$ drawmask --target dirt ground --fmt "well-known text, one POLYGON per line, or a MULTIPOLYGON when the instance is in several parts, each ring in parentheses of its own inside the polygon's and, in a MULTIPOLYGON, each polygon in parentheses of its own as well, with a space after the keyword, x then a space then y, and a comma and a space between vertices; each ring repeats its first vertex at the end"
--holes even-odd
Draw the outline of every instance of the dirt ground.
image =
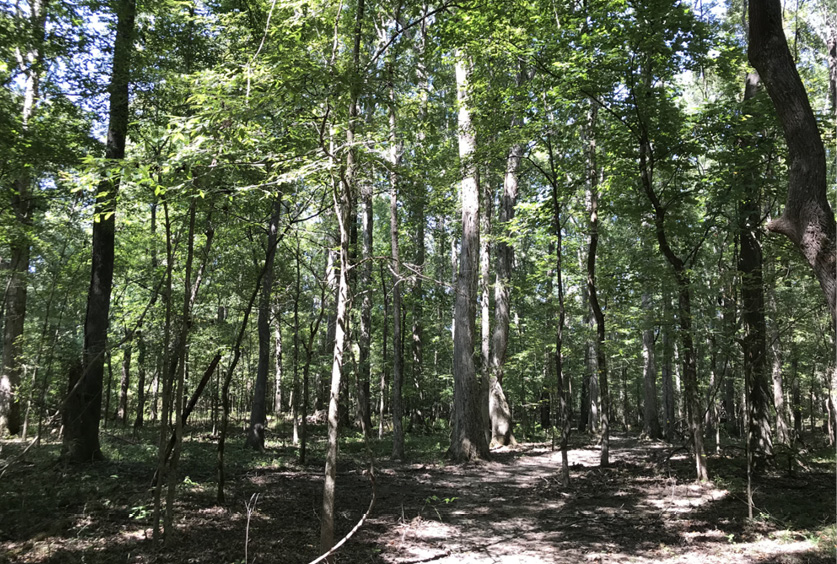
MULTIPOLYGON (((570 455, 572 483, 567 489, 559 485, 560 453, 549 444, 529 443, 494 451, 491 462, 463 465, 378 461, 375 506, 367 522, 338 554, 337 562, 386 564, 581 563, 819 563, 834 562, 835 476, 831 465, 810 463, 791 477, 777 467, 755 483, 755 520, 748 520, 743 486, 746 475, 741 453, 733 451, 737 458, 714 456, 708 461, 713 483, 699 486, 692 481, 692 465, 682 452, 670 458, 671 445, 615 435, 611 444, 611 467, 598 468, 599 449, 585 437, 574 438, 570 455)), ((232 467, 226 506, 215 505, 211 443, 185 452, 181 473, 187 477, 178 491, 177 532, 169 549, 155 552, 150 541, 151 521, 148 464, 127 457, 87 468, 66 468, 54 462, 24 460, 11 466, 0 482, 0 563, 242 563, 248 524, 246 504, 255 493, 259 496, 249 521, 248 563, 305 564, 317 556, 323 461, 314 459, 305 467, 293 466, 289 448, 275 447, 251 463, 232 467)), ((368 506, 372 488, 360 462, 345 456, 338 469, 336 527, 339 536, 350 530, 368 506)), ((20 444, 6 443, 0 458, 8 457, 20 444)))

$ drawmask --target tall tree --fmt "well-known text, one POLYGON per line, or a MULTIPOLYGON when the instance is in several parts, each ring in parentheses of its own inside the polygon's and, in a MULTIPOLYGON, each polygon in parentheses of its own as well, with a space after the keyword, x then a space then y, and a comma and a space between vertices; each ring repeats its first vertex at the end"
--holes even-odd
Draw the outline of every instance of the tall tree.
POLYGON ((837 322, 837 226, 826 192, 826 169, 825 150, 814 114, 785 37, 782 19, 782 4, 780 0, 749 1, 749 39, 748 58, 764 82, 783 129, 788 148, 789 184, 785 208, 781 216, 768 223, 768 230, 787 236, 801 252, 817 277, 834 321, 837 322))
MULTIPOLYGON (((334 184, 334 211, 339 231, 338 260, 339 264, 334 343, 332 355, 331 381, 327 417, 327 442, 320 537, 320 549, 324 554, 334 546, 334 515, 338 437, 338 403, 343 373, 343 362, 351 303, 349 294, 350 236, 357 162, 357 149, 355 143, 355 130, 358 117, 358 101, 361 93, 360 60, 365 0, 358 0, 356 7, 356 16, 353 34, 352 59, 349 68, 349 86, 348 123, 346 129, 346 140, 345 163, 341 164, 340 177, 334 184)), ((335 24, 335 42, 337 38, 337 28, 335 24)))
MULTIPOLYGON (((763 258, 761 242, 761 207, 759 172, 750 167, 742 167, 742 173, 737 176, 742 179, 742 198, 738 206, 738 223, 739 245, 738 269, 741 276, 741 316, 744 329, 743 345, 745 380, 747 386, 750 415, 749 440, 757 471, 762 469, 766 457, 772 454, 772 442, 769 416, 770 404, 770 382, 767 370, 767 356, 763 258)), ((751 102, 755 96, 759 85, 759 76, 755 73, 749 73, 746 80, 744 104, 751 102)))
POLYGON ((467 57, 461 50, 457 50, 455 57, 455 67, 458 108, 458 143, 462 178, 460 188, 462 216, 462 236, 459 257, 459 266, 455 287, 454 332, 454 400, 451 427, 451 439, 450 454, 456 460, 470 460, 488 457, 489 450, 485 435, 480 400, 480 385, 475 363, 475 332, 479 242, 479 205, 480 195, 478 171, 474 161, 476 149, 476 137, 472 122, 469 91, 470 64, 467 57))
MULTIPOLYGON (((499 227, 503 232, 496 246, 495 299, 495 324, 492 340, 488 404, 491 429, 491 444, 502 446, 513 443, 512 427, 512 415, 502 387, 505 363, 509 339, 511 283, 511 275, 514 258, 514 249, 508 238, 511 234, 510 222, 514 221, 515 209, 519 190, 518 181, 518 172, 523 152, 523 146, 516 142, 510 149, 507 157, 502 194, 499 210, 499 227)), ((514 119, 513 126, 519 126, 519 119, 514 119)))
POLYGON ((598 290, 596 282, 596 263, 599 238, 599 228, 598 207, 599 195, 598 178, 599 172, 596 161, 596 137, 595 132, 598 110, 598 103, 591 100, 586 127, 586 156, 587 212, 589 216, 589 229, 590 235, 587 258, 587 288, 590 307, 596 324, 595 365, 601 403, 600 423, 601 427, 601 445, 600 462, 602 466, 609 466, 609 443, 610 397, 608 385, 608 372, 606 350, 606 336, 605 319, 598 297, 598 290))
MULTIPOLYGON (((14 435, 20 432, 20 407, 17 389, 21 385, 22 365, 22 339, 24 331, 27 303, 27 276, 30 264, 30 230, 32 226, 32 185, 33 181, 31 164, 22 162, 21 169, 13 182, 11 202, 16 228, 10 242, 9 279, 4 290, 2 308, 5 315, 0 320, 3 324, 3 341, 2 364, 0 368, 0 438, 7 433, 14 435)), ((16 54, 24 77, 24 92, 21 116, 21 133, 23 144, 33 144, 30 123, 33 119, 41 96, 41 81, 43 69, 47 0, 35 0, 29 3, 28 34, 29 40, 22 53, 19 48, 16 54)))
POLYGON ((281 194, 274 194, 273 199, 272 212, 269 220, 267 238, 267 249, 265 263, 265 274, 262 281, 257 324, 259 346, 257 372, 253 393, 249 426, 246 439, 246 445, 261 452, 264 448, 266 420, 267 389, 271 347, 270 318, 272 297, 275 248, 277 243, 282 201, 281 194))
MULTIPOLYGON (((99 439, 104 362, 107 343, 110 303, 114 265, 115 221, 116 204, 120 181, 120 174, 113 174, 103 180, 98 187, 94 212, 91 276, 84 329, 84 346, 82 356, 82 369, 78 382, 72 381, 66 405, 64 438, 62 452, 69 461, 86 462, 102 458, 99 439)), ((109 121, 105 155, 106 159, 118 162, 124 158, 129 118, 129 88, 136 8, 135 0, 118 0, 116 4, 117 19, 112 62, 112 72, 109 90, 109 121)))

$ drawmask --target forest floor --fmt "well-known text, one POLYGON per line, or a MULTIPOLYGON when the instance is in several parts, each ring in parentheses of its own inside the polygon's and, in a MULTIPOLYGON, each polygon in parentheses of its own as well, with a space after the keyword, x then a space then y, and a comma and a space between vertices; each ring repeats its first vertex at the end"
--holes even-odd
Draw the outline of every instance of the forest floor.
MULTIPOLYGON (((755 519, 747 519, 745 463, 739 448, 709 458, 710 483, 698 486, 692 479, 692 462, 670 445, 617 434, 611 440, 611 466, 599 468, 599 450, 591 436, 575 435, 570 443, 571 486, 564 488, 559 484, 560 452, 548 443, 526 443, 492 452, 492 461, 456 466, 442 460, 442 436, 407 439, 416 462, 397 463, 385 458, 391 442, 371 441, 377 456, 376 502, 370 518, 338 554, 338 562, 388 564, 553 563, 818 563, 835 562, 835 491, 834 454, 808 453, 792 478, 787 473, 787 457, 777 456, 776 467, 755 481, 755 519)), ((232 445, 226 457, 230 462, 226 505, 215 504, 214 444, 199 436, 186 444, 176 505, 177 534, 169 548, 155 553, 151 541, 150 481, 155 449, 127 434, 106 436, 107 462, 85 467, 65 467, 56 461, 57 445, 48 445, 18 460, 22 442, 3 442, 0 459, 15 460, 0 480, 0 563, 243 563, 247 517, 246 502, 259 495, 249 523, 248 563, 305 564, 317 556, 322 488, 322 445, 313 443, 309 463, 303 467, 294 463, 295 449, 277 442, 260 455, 232 445)), ((365 446, 357 439, 342 444, 337 484, 336 528, 339 536, 351 529, 368 506, 372 488, 365 471, 365 446)))

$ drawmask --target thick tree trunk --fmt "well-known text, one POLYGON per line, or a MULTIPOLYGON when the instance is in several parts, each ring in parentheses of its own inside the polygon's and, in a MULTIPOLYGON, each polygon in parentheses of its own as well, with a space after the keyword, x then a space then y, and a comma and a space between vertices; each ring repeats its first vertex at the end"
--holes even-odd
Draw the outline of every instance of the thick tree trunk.
MULTIPOLYGON (((765 305, 763 273, 763 258, 761 244, 761 218, 759 184, 756 171, 743 167, 739 176, 743 179, 743 197, 738 206, 738 226, 740 247, 738 266, 741 278, 741 318, 744 330, 742 342, 745 378, 747 383, 750 412, 750 425, 749 432, 750 450, 757 472, 763 469, 765 458, 772 454, 772 442, 769 416, 770 404, 770 387, 767 364, 765 305)), ((759 75, 751 72, 747 78, 744 99, 745 104, 755 96, 759 81, 759 75)))
POLYGON ((646 326, 643 331, 642 338, 644 366, 643 393, 643 432, 648 438, 655 439, 661 438, 661 431, 658 417, 656 380, 657 376, 655 350, 655 344, 653 324, 653 309, 650 296, 646 293, 642 294, 642 307, 646 315, 646 326))
POLYGON ((780 0, 764 0, 749 2, 749 41, 748 58, 764 81, 782 126, 788 147, 789 185, 785 209, 781 217, 773 220, 767 226, 769 230, 785 235, 796 245, 812 268, 823 290, 833 321, 837 321, 837 255, 835 251, 835 239, 837 235, 834 213, 828 201, 826 190, 826 166, 825 151, 816 120, 784 35, 782 20, 782 5, 780 0))
MULTIPOLYGON (((502 387, 505 362, 509 339, 511 274, 514 257, 514 247, 502 236, 496 247, 495 312, 495 324, 492 342, 489 389, 489 411, 491 427, 491 444, 503 446, 514 443, 512 415, 502 387)), ((514 219, 515 209, 518 193, 518 171, 523 151, 522 145, 514 144, 509 151, 499 212, 499 229, 506 238, 510 233, 509 223, 514 219)))
POLYGON ((457 51, 455 64, 458 108, 458 142, 462 176, 461 187, 462 233, 459 266, 455 287, 453 375, 454 373, 454 402, 451 426, 451 439, 450 454, 455 460, 464 461, 488 457, 489 449, 485 437, 480 400, 480 384, 475 364, 475 329, 479 243, 480 239, 479 224, 479 179, 474 159, 476 148, 476 138, 471 119, 468 88, 469 65, 464 54, 457 51))
POLYGON ((256 381, 254 387, 249 426, 245 443, 251 448, 260 451, 264 449, 266 420, 267 415, 266 410, 268 374, 270 366, 271 339, 270 330, 270 320, 275 250, 278 236, 279 222, 281 211, 281 195, 276 193, 271 217, 268 226, 267 249, 259 305, 259 313, 257 322, 259 349, 256 381))
MULTIPOLYGON (((105 351, 107 342, 108 322, 114 263, 116 198, 119 188, 119 175, 104 181, 99 186, 94 213, 91 274, 84 331, 81 380, 74 389, 66 404, 67 414, 62 452, 68 461, 85 462, 102 458, 98 435, 101 415, 101 401, 105 351)), ((136 8, 135 0, 118 0, 116 34, 114 45, 112 77, 109 89, 110 97, 109 122, 105 156, 108 160, 120 160, 124 158, 129 116, 129 89, 131 52, 133 47, 134 23, 136 8)))

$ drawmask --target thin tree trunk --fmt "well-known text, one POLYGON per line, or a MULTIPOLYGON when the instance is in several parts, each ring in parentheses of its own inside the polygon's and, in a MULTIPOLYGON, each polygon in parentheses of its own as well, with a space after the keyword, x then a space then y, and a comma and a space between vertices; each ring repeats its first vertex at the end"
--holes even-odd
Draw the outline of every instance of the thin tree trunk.
POLYGON ((590 305, 596 324, 596 373, 601 401, 600 421, 601 425, 601 449, 600 464, 605 467, 609 465, 609 441, 610 395, 608 385, 608 371, 605 347, 605 318, 599 302, 596 281, 596 261, 599 236, 598 229, 598 170, 596 162, 596 143, 595 130, 598 106, 596 102, 591 102, 587 126, 587 171, 588 197, 587 210, 589 215, 590 237, 587 258, 587 288, 590 305))
POLYGON ((381 263, 381 271, 380 275, 383 295, 384 299, 384 313, 382 343, 382 354, 383 362, 379 384, 379 407, 378 412, 379 416, 378 435, 379 439, 383 438, 385 427, 385 413, 387 390, 387 382, 389 379, 388 368, 389 370, 388 355, 388 338, 389 316, 389 294, 387 291, 386 276, 385 276, 383 263, 381 263))
MULTIPOLYGON (((0 438, 6 434, 15 435, 19 433, 21 425, 19 400, 16 396, 23 372, 22 359, 22 340, 26 316, 28 275, 30 262, 30 251, 29 231, 32 226, 32 178, 28 167, 23 167, 14 183, 10 206, 19 227, 9 239, 10 247, 9 279, 4 292, 5 301, 3 309, 3 351, 0 369, 0 438)), ((29 24, 31 41, 25 54, 17 53, 25 79, 21 126, 22 141, 27 144, 30 137, 29 125, 35 114, 37 104, 41 96, 40 87, 41 75, 44 71, 43 64, 43 46, 46 29, 46 0, 33 0, 30 4, 29 24)))
MULTIPOLYGON (((389 148, 388 157, 390 168, 389 174, 390 188, 390 224, 392 272, 393 287, 392 291, 393 313, 393 360, 392 397, 393 440, 392 458, 398 460, 405 459, 403 421, 404 411, 403 407, 404 353, 402 343, 402 289, 398 224, 398 204, 399 170, 402 149, 397 130, 396 99, 394 84, 394 70, 397 54, 394 48, 387 62, 387 70, 389 82, 389 102, 388 107, 389 129, 389 148)), ((396 3, 394 22, 397 28, 400 14, 401 2, 396 3)))
POLYGON ((123 355, 122 368, 122 374, 120 384, 120 393, 117 416, 123 427, 127 425, 128 411, 128 394, 130 383, 130 371, 132 356, 132 352, 133 348, 131 339, 125 343, 123 355))
POLYGON ((661 376, 663 388, 663 403, 664 431, 666 440, 670 442, 674 442, 675 428, 675 408, 674 385, 672 375, 672 346, 670 334, 671 330, 669 325, 670 319, 669 313, 670 309, 670 298, 668 293, 664 293, 663 302, 663 323, 661 329, 662 339, 663 361, 661 376))
POLYGON ((135 333, 135 337, 137 341, 138 356, 137 361, 137 391, 136 414, 133 426, 135 430, 142 427, 144 422, 145 396, 146 370, 145 371, 146 351, 146 347, 144 335, 140 327, 135 333))
POLYGON ((459 102, 458 119, 458 142, 462 173, 461 189, 462 233, 459 267, 455 288, 454 337, 454 400, 450 454, 456 460, 464 461, 488 457, 489 450, 485 436, 480 401, 479 382, 474 360, 477 281, 478 277, 479 229, 479 179, 474 159, 476 143, 469 105, 468 80, 469 66, 463 53, 459 50, 455 55, 457 98, 459 102))
POLYGON ((646 324, 642 336, 644 367, 643 402, 644 406, 643 419, 643 432, 648 438, 658 439, 662 436, 658 416, 656 380, 657 376, 655 350, 653 307, 648 293, 642 293, 642 307, 645 312, 646 324))
MULTIPOLYGON (((355 173, 357 154, 355 146, 355 125, 358 115, 358 104, 361 88, 361 80, 357 74, 360 70, 360 57, 364 11, 364 0, 358 0, 353 38, 352 63, 350 70, 349 122, 346 131, 346 142, 347 146, 345 168, 341 171, 340 180, 335 184, 334 209, 340 234, 339 245, 339 273, 335 328, 335 336, 332 359, 331 381, 328 411, 328 426, 320 537, 320 553, 327 553, 334 544, 334 516, 338 428, 338 403, 343 375, 343 359, 351 305, 349 291, 349 244, 354 194, 355 173)), ((329 563, 333 562, 333 558, 328 558, 329 563)))
POLYGON ((258 309, 258 360, 256 381, 254 387, 249 426, 246 439, 247 446, 258 451, 264 451, 265 431, 267 419, 266 407, 268 375, 270 360, 270 319, 275 249, 278 237, 279 221, 281 213, 281 195, 277 193, 274 197, 273 209, 268 228, 267 250, 258 309))
MULTIPOLYGON (((414 197, 414 223, 417 228, 414 260, 416 271, 416 277, 412 293, 412 375, 414 384, 419 392, 420 410, 424 410, 423 363, 424 336, 423 331, 423 305, 424 299, 422 279, 424 273, 425 251, 425 202, 426 198, 425 190, 418 190, 414 197)), ((418 141, 420 146, 424 145, 426 134, 424 124, 427 118, 429 102, 429 79, 425 61, 427 45, 427 17, 421 20, 417 61, 417 71, 419 82, 419 122, 418 141)), ((426 16, 429 7, 425 4, 422 9, 422 13, 426 16)))
POLYGON ((686 411, 695 459, 696 477, 698 481, 708 481, 708 476, 703 438, 703 413, 700 407, 693 339, 691 299, 691 279, 689 270, 683 260, 674 253, 668 241, 665 225, 666 208, 662 205, 654 188, 652 176, 654 156, 646 130, 642 130, 640 140, 639 167, 642 185, 654 211, 654 225, 660 250, 672 267, 678 285, 678 312, 679 330, 682 347, 682 356, 683 376, 685 383, 686 411))
POLYGON ((359 355, 358 394, 359 400, 359 418, 361 422, 362 431, 365 437, 370 437, 372 432, 370 394, 371 366, 372 312, 372 282, 373 260, 373 184, 369 182, 364 182, 361 187, 362 213, 362 231, 363 239, 360 284, 363 297, 361 304, 360 319, 360 332, 358 341, 359 355))
POLYGON ((173 411, 175 418, 175 442, 167 474, 167 483, 166 510, 164 522, 165 538, 165 544, 170 547, 174 541, 174 501, 178 479, 177 472, 182 446, 184 423, 182 417, 185 388, 185 381, 187 361, 188 339, 193 288, 191 283, 194 252, 194 239, 196 208, 196 201, 193 197, 190 203, 188 215, 189 219, 187 239, 186 261, 184 271, 184 287, 180 334, 178 339, 179 347, 177 354, 180 360, 175 383, 174 394, 173 411))
POLYGON ((281 313, 278 307, 274 307, 274 385, 273 413, 279 415, 283 410, 283 387, 282 383, 283 377, 283 357, 282 344, 281 321, 281 313))
MULTIPOLYGON (((300 267, 301 255, 300 240, 297 236, 295 259, 295 278, 293 312, 293 371, 292 394, 292 405, 291 405, 293 424, 293 444, 297 446, 300 442, 300 391, 299 372, 298 368, 299 364, 299 349, 300 343, 299 334, 300 330, 299 313, 299 302, 301 298, 301 271, 300 267)), ((302 416, 303 422, 306 415, 304 410, 302 416)))

